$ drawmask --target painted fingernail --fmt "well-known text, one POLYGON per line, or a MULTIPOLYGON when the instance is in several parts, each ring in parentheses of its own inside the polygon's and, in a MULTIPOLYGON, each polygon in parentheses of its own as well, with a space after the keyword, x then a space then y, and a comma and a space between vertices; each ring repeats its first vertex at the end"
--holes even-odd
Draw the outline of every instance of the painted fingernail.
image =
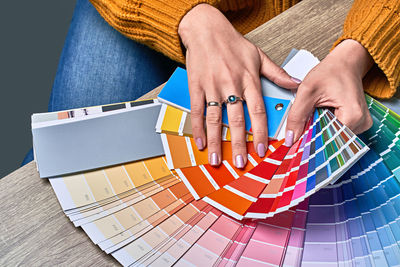
POLYGON ((237 168, 244 168, 244 160, 242 156, 243 155, 237 155, 235 159, 235 164, 237 168))
POLYGON ((203 150, 204 148, 203 142, 201 138, 196 138, 195 141, 196 145, 199 150, 203 150))
POLYGON ((259 157, 264 157, 265 155, 265 151, 266 153, 265 145, 263 143, 259 143, 257 146, 257 153, 259 157))
POLYGON ((289 131, 286 131, 285 141, 284 145, 288 147, 291 147, 293 144, 293 137, 294 139, 293 131, 291 130, 287 130, 289 131))
POLYGON ((294 77, 291 77, 291 80, 298 84, 302 83, 301 82, 301 80, 294 77))
POLYGON ((213 166, 217 166, 219 162, 217 152, 216 154, 215 152, 211 154, 211 160, 210 164, 213 166))

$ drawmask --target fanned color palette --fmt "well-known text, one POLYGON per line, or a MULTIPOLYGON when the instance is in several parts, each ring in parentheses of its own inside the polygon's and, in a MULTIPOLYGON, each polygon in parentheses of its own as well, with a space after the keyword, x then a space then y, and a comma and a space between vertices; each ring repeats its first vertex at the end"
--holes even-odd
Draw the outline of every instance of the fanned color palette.
POLYGON ((259 158, 249 141, 248 163, 244 169, 235 169, 231 159, 230 142, 224 142, 224 161, 217 169, 208 165, 207 157, 197 151, 191 138, 173 133, 163 135, 163 145, 171 151, 164 156, 61 177, 49 179, 63 210, 74 225, 83 229, 94 243, 124 266, 289 266, 395 266, 400 265, 400 180, 398 176, 399 164, 397 152, 400 121, 398 115, 387 109, 377 101, 366 96, 374 123, 373 127, 361 136, 362 141, 337 120, 328 110, 316 110, 299 141, 291 147, 284 146, 284 141, 270 141, 266 158, 259 158), (368 153, 364 142, 372 147, 368 153), (184 160, 174 158, 184 155, 184 160))
POLYGON ((263 160, 258 162, 250 155, 249 160, 251 167, 242 174, 230 180, 226 179, 227 175, 219 175, 208 171, 202 166, 177 169, 177 173, 187 186, 196 199, 203 198, 204 201, 235 218, 240 220, 244 218, 264 218, 271 217, 294 206, 326 185, 334 182, 368 151, 368 147, 347 128, 338 121, 330 111, 318 109, 310 120, 302 137, 291 147, 287 147, 281 144, 263 160), (226 182, 221 186, 218 182, 221 176, 226 182))
MULTIPOLYGON (((31 124, 36 128, 80 122, 85 127, 92 118, 110 118, 116 114, 128 114, 152 123, 145 132, 157 136, 162 154, 144 154, 133 161, 104 165, 95 169, 76 170, 71 174, 48 178, 65 214, 76 227, 81 227, 95 245, 125 266, 341 266, 400 266, 400 116, 369 96, 365 97, 373 120, 373 127, 357 137, 327 109, 316 109, 306 126, 303 134, 297 142, 290 147, 284 146, 284 140, 270 140, 265 158, 260 158, 254 150, 251 133, 247 138, 248 162, 244 169, 236 169, 233 164, 229 128, 225 127, 222 134, 222 164, 216 168, 208 164, 208 150, 198 151, 191 135, 190 113, 176 108, 189 104, 188 99, 175 99, 171 93, 165 90, 162 105, 156 99, 33 115, 31 124), (155 115, 148 119, 149 112, 141 113, 145 109, 154 113, 154 108, 159 108, 155 115)), ((285 114, 268 117, 278 130, 284 124, 285 114)), ((139 147, 128 151, 129 155, 144 152, 143 148, 154 144, 141 142, 139 147)), ((139 135, 145 131, 139 124, 134 126, 139 135)), ((176 79, 170 84, 170 91, 180 80, 176 79)), ((47 168, 51 162, 41 161, 47 168)), ((286 102, 285 108, 290 109, 290 103, 286 102)), ((301 66, 304 60, 296 58, 301 66)), ((180 70, 175 73, 186 74, 180 70)), ((113 141, 117 135, 107 141, 113 141)))
MULTIPOLYGON (((50 181, 64 211, 76 227, 80 226, 94 243, 124 266, 259 266, 334 266, 395 266, 400 264, 400 188, 397 155, 400 120, 398 116, 367 95, 367 100, 375 125, 360 137, 373 148, 356 163, 351 160, 366 152, 363 142, 354 135, 327 110, 317 110, 299 141, 291 147, 284 146, 283 141, 271 141, 265 158, 260 158, 250 148, 247 167, 243 170, 235 169, 229 156, 218 169, 212 167, 196 152, 190 137, 166 134, 166 139, 175 138, 188 152, 184 167, 171 170, 167 157, 160 157, 52 179, 50 181), (336 183, 332 184, 344 171, 345 173, 336 183), (385 148, 375 143, 385 142, 385 148)), ((226 154, 230 155, 230 143, 226 142, 226 154)), ((177 149, 174 142, 169 147, 172 152, 177 149)))

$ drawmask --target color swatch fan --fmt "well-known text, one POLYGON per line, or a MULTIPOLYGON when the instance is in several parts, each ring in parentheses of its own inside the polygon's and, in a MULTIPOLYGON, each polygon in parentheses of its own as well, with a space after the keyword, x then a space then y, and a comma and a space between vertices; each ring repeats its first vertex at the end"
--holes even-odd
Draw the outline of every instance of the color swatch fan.
POLYGON ((368 147, 344 125, 340 123, 329 110, 318 109, 310 120, 303 135, 291 148, 282 144, 273 150, 265 159, 255 162, 254 157, 250 154, 249 161, 253 167, 244 173, 240 174, 232 167, 227 168, 226 164, 219 168, 213 168, 205 165, 183 168, 175 170, 196 199, 201 199, 222 211, 237 219, 250 218, 264 218, 271 217, 296 205, 321 188, 334 182, 368 151, 368 147))
MULTIPOLYGON (((229 128, 226 124, 222 133, 222 164, 216 168, 208 165, 208 150, 198 151, 191 133, 190 112, 176 103, 154 100, 138 101, 34 115, 32 119, 35 138, 47 143, 35 142, 35 151, 39 153, 41 169, 53 174, 61 171, 51 165, 55 159, 43 155, 55 153, 45 135, 60 128, 67 129, 66 136, 79 136, 77 130, 103 138, 107 148, 107 156, 90 150, 92 161, 88 160, 75 167, 74 161, 90 155, 64 156, 61 173, 74 173, 48 178, 65 214, 76 227, 81 227, 95 245, 125 266, 307 266, 400 266, 400 116, 366 94, 366 99, 373 121, 371 129, 357 137, 327 109, 316 109, 299 140, 290 147, 285 146, 282 138, 271 138, 265 158, 259 158, 254 148, 250 127, 247 137, 248 161, 244 169, 234 168, 229 128), (156 140, 152 149, 146 150, 146 141, 132 143, 140 146, 135 149, 116 149, 111 145, 130 141, 133 135, 156 140), (93 132, 92 123, 101 128, 116 126, 112 136, 110 131, 93 132), (100 164, 112 154, 121 163, 100 164), (137 124, 124 126, 124 119, 128 114, 137 124), (127 136, 118 132, 125 129, 132 129, 127 136), (136 127, 145 119, 148 127, 136 127), (122 139, 113 143, 118 135, 122 139), (101 166, 93 170, 92 165, 101 166)), ((290 75, 300 78, 306 74, 305 66, 312 67, 319 61, 305 51, 291 51, 291 58, 285 66, 290 75)), ((268 126, 283 129, 285 115, 277 112, 268 126)), ((74 138, 68 138, 63 145, 68 145, 66 152, 74 149, 74 138)), ((265 102, 271 113, 275 111, 274 102, 265 102)), ((269 82, 263 79, 264 90, 269 82)), ((286 91, 278 97, 284 100, 286 91)), ((178 102, 183 99, 170 98, 178 102)))

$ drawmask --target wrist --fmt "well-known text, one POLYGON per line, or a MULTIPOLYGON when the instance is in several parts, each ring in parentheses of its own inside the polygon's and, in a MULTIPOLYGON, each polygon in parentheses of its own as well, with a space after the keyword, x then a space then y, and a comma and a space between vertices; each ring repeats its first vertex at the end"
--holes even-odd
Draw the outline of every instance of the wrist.
POLYGON ((187 49, 189 45, 189 41, 193 39, 193 36, 196 36, 198 33, 198 26, 201 25, 204 27, 206 26, 202 22, 208 16, 209 10, 214 8, 207 4, 199 4, 192 8, 182 19, 179 24, 178 29, 178 33, 184 45, 187 49))
POLYGON ((372 66, 374 62, 372 58, 367 49, 366 49, 358 42, 354 40, 350 39, 346 39, 336 46, 334 50, 330 54, 329 56, 335 56, 336 59, 340 61, 341 65, 345 67, 347 70, 351 71, 362 79, 372 66))
POLYGON ((191 45, 206 45, 218 39, 230 40, 234 36, 239 34, 220 10, 208 4, 199 4, 190 10, 182 19, 178 27, 178 33, 184 45, 188 50, 191 45))

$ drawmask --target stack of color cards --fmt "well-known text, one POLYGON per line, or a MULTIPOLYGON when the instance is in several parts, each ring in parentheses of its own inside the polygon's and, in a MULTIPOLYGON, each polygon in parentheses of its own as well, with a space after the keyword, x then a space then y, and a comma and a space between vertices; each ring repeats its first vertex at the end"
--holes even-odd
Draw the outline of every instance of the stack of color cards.
POLYGON ((265 160, 259 159, 254 152, 252 143, 248 143, 249 163, 244 170, 238 170, 232 167, 231 154, 228 142, 223 143, 223 164, 218 168, 214 168, 207 164, 207 151, 199 152, 195 147, 194 141, 190 138, 164 134, 162 139, 169 169, 175 169, 195 199, 201 199, 229 215, 240 220, 244 218, 264 218, 273 216, 296 205, 315 192, 330 183, 334 182, 360 158, 368 149, 363 143, 343 125, 327 110, 316 110, 303 136, 290 148, 285 146, 280 142, 273 142, 265 160))
MULTIPOLYGON (((185 103, 173 103, 173 97, 163 104, 156 100, 139 101, 34 115, 32 119, 35 152, 41 177, 48 177, 64 212, 76 227, 81 227, 93 242, 124 266, 293 266, 400 266, 400 260, 400 129, 400 116, 370 97, 366 97, 374 123, 373 127, 359 138, 337 120, 329 110, 317 109, 309 121, 301 138, 291 147, 286 147, 281 139, 285 116, 290 105, 290 99, 270 97, 265 98, 269 119, 270 140, 266 156, 261 158, 255 153, 249 124, 247 139, 248 162, 244 169, 236 169, 233 164, 229 128, 225 125, 222 135, 222 164, 217 168, 208 165, 208 150, 198 151, 192 139, 189 110, 181 108, 185 103), (48 157, 61 149, 74 151, 74 145, 86 143, 71 137, 76 129, 80 129, 80 138, 88 141, 91 154, 72 155, 56 158, 48 157), (133 135, 139 139, 136 149, 123 146, 133 135), (106 146, 98 148, 93 140, 105 142, 106 146), (107 157, 113 157, 112 164, 103 164, 107 157), (126 118, 137 124, 126 125, 126 118), (100 132, 95 129, 108 127, 112 128, 100 132), (108 155, 103 155, 100 149, 106 149, 108 155), (74 163, 81 165, 74 169, 74 163)), ((159 100, 167 99, 165 90, 159 100)))
MULTIPOLYGON (((281 145, 276 148, 263 160, 257 160, 252 143, 248 142, 249 163, 244 170, 236 170, 229 161, 232 157, 228 142, 223 142, 222 151, 223 165, 218 168, 214 168, 207 164, 208 160, 208 154, 206 150, 202 152, 198 151, 189 131, 184 129, 189 128, 190 114, 184 111, 179 111, 170 105, 186 110, 190 110, 190 99, 188 95, 177 98, 179 92, 188 91, 186 72, 181 69, 177 69, 160 93, 159 100, 165 102, 162 106, 156 128, 161 134, 168 167, 176 170, 178 174, 196 200, 202 199, 209 204, 238 220, 245 218, 264 218, 271 217, 296 205, 329 183, 333 183, 361 157, 369 150, 364 143, 345 126, 341 124, 329 110, 317 109, 305 129, 303 136, 291 147, 281 145)), ((275 137, 286 116, 290 101, 271 97, 264 97, 264 102, 268 116, 268 128, 271 138, 275 137), (276 109, 277 104, 284 109, 276 109)), ((222 133, 223 139, 229 140, 229 131, 225 129, 222 133)), ((245 111, 246 121, 250 121, 249 116, 245 111)), ((246 129, 251 131, 250 122, 246 129)), ((223 114, 227 113, 225 108, 223 114)))
MULTIPOLYGON (((307 188, 318 189, 317 177, 328 177, 347 163, 365 148, 361 140, 349 132, 328 110, 317 110, 302 138, 291 148, 283 146, 283 141, 271 141, 265 158, 259 158, 254 151, 252 142, 248 142, 249 163, 243 171, 233 167, 229 141, 223 142, 224 163, 217 169, 207 165, 206 151, 198 153, 190 136, 180 136, 173 131, 164 137, 173 144, 167 157, 157 157, 61 177, 49 179, 65 213, 77 227, 81 226, 93 242, 124 265, 159 266, 173 265, 230 266, 268 265, 277 266, 313 266, 325 264, 339 266, 394 266, 400 264, 400 220, 400 186, 397 174, 399 163, 397 156, 399 128, 400 121, 398 116, 367 95, 367 99, 375 125, 361 137, 373 148, 341 178, 335 184, 324 187, 310 197, 269 218, 253 220, 249 219, 237 220, 205 201, 195 199, 196 194, 206 195, 205 191, 191 191, 196 186, 208 182, 216 193, 215 186, 233 193, 245 189, 238 181, 249 178, 247 186, 264 180, 256 178, 267 174, 271 177, 265 188, 275 181, 280 183, 294 181, 294 190, 301 179, 291 180, 292 174, 298 175, 307 161, 303 191, 306 198, 307 188), (179 177, 190 170, 197 174, 199 184, 187 187, 179 177), (381 150, 372 143, 381 131, 385 131, 385 150, 381 150), (266 172, 254 173, 253 169, 266 164, 270 166, 266 172), (168 157, 176 164, 181 165, 181 169, 169 170, 168 157), (183 155, 182 151, 187 151, 186 159, 175 160, 176 156, 183 155), (336 154, 320 148, 324 146, 341 153, 336 154), (334 154, 336 161, 327 161, 334 154), (178 146, 182 152, 175 154, 178 146), (323 169, 323 176, 316 173, 323 169), (277 161, 283 161, 278 167, 277 161)), ((47 120, 75 119, 74 113, 88 116, 80 109, 68 112, 53 113, 47 120)), ((287 190, 270 199, 282 201, 287 190)), ((291 197, 295 201, 295 189, 291 197)), ((264 193, 267 200, 270 193, 264 193)))

